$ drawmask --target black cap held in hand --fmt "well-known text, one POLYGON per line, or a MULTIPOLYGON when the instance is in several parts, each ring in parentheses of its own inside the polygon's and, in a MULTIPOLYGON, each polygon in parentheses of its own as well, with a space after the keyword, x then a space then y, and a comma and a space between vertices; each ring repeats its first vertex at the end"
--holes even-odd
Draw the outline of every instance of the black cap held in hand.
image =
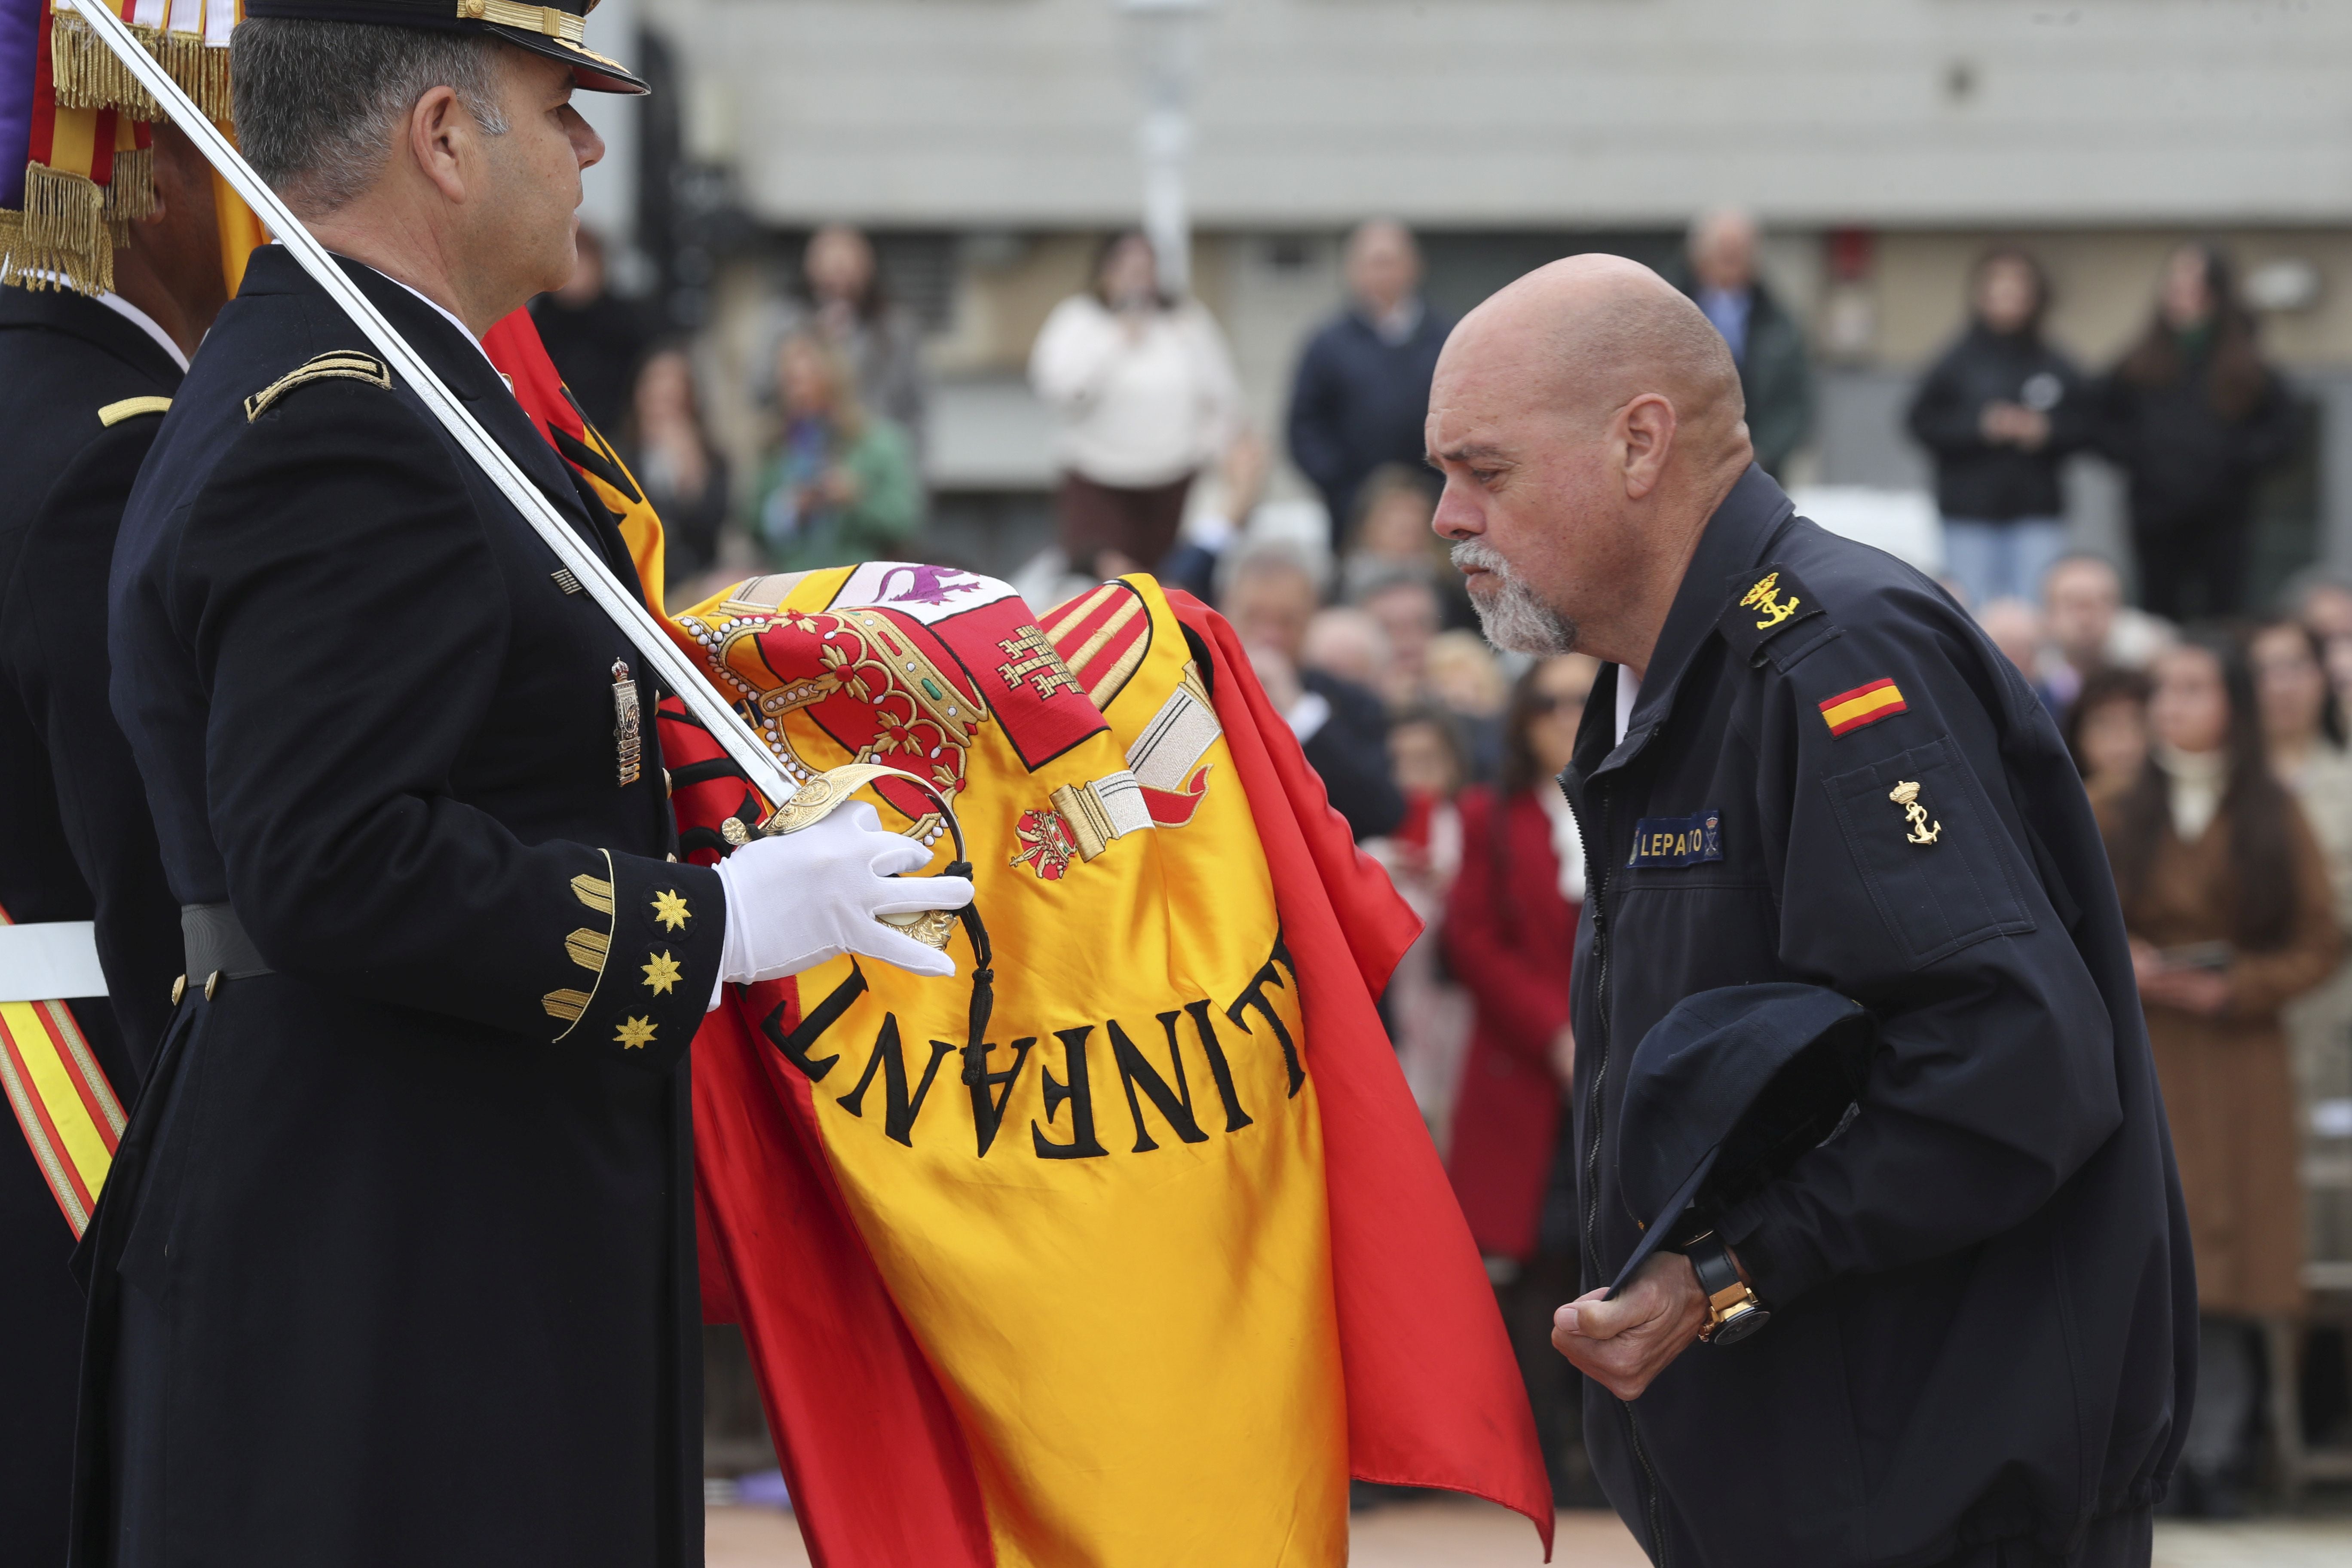
POLYGON ((1621 1117, 1618 1152, 1619 1191, 1645 1234, 1610 1289, 1613 1297, 1654 1252, 1677 1239, 1688 1239, 1832 1134, 1861 1093, 1876 1033, 1874 1020, 1859 1004, 1826 989, 1790 982, 1719 988, 1686 997, 1646 1034, 1633 1053, 1621 1117))
POLYGON ((572 65, 576 87, 587 90, 642 95, 649 90, 645 81, 621 64, 583 47, 584 18, 596 0, 562 0, 551 5, 525 5, 514 0, 247 0, 245 16, 492 33, 519 47, 572 65))

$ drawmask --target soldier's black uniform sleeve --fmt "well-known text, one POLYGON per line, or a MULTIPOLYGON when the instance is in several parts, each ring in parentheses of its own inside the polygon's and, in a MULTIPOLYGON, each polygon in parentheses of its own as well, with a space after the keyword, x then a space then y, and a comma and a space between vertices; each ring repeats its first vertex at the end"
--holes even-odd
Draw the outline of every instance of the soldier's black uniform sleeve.
POLYGON ((1860 1000, 1880 1018, 1883 1038, 1855 1118, 1733 1215, 1722 1227, 1768 1300, 1785 1303, 1832 1276, 1882 1271, 1955 1251, 2012 1228, 2033 1215, 2122 1123, 2110 1015, 2044 883, 2043 864, 2004 773, 1994 717, 2014 672, 1943 621, 1959 614, 1924 589, 1900 602, 1867 606, 1786 667, 1762 665, 1759 821, 1787 824, 1786 841, 1767 850, 1780 879, 1780 957, 1791 973, 1860 1000))
MULTIPOLYGON (((527 798, 533 781, 485 779, 472 770, 467 737, 522 716, 494 710, 502 670, 529 653, 514 646, 507 591, 471 495, 440 439, 407 405, 366 382, 331 380, 302 387, 237 434, 193 503, 168 599, 211 697, 203 792, 237 914, 273 967, 362 994, 666 1068, 688 1043, 715 987, 725 921, 719 882, 711 870, 559 839, 534 843, 451 793, 453 778, 527 798)), ((583 700, 611 702, 602 686, 583 700)))
MULTIPOLYGON (((171 981, 182 969, 178 908, 164 881, 154 831, 134 761, 109 707, 106 600, 109 561, 126 498, 161 420, 146 414, 107 426, 81 449, 44 496, 0 595, 0 665, 43 741, 67 849, 94 898, 98 949, 131 1066, 142 1076, 169 1015, 171 981)), ((100 428, 97 410, 87 411, 90 429, 100 428)))

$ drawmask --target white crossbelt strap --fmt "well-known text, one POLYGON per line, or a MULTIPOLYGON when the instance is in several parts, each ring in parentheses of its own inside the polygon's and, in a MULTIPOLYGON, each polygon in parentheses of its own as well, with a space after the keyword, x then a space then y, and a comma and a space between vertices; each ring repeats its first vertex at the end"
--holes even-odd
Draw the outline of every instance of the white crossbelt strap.
POLYGON ((96 950, 94 921, 68 921, 0 925, 0 1002, 29 1002, 107 995, 108 986, 96 950))

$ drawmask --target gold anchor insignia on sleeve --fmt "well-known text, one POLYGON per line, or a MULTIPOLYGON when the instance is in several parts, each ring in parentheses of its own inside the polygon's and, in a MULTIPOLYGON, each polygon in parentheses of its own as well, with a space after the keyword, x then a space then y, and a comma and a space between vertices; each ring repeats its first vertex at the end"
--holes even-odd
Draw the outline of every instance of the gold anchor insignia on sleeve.
POLYGON ((616 659, 612 667, 618 785, 625 787, 637 781, 641 774, 642 736, 639 692, 627 662, 616 659))
POLYGON ((1755 622, 1757 629, 1762 630, 1776 626, 1790 618, 1802 601, 1793 595, 1783 603, 1776 600, 1780 574, 1773 571, 1755 584, 1739 602, 1741 607, 1758 610, 1767 617, 1755 622))
POLYGON ((1903 807, 1911 830, 1906 837, 1906 841, 1922 847, 1934 845, 1940 837, 1941 825, 1939 821, 1930 824, 1927 811, 1919 800, 1921 786, 1917 781, 1900 781, 1889 793, 1888 799, 1903 807))

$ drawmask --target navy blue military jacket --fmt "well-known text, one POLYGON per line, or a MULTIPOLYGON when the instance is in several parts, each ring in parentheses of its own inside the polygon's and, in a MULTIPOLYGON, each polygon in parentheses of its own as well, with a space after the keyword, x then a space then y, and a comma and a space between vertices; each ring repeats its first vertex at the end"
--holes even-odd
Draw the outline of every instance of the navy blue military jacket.
MULTIPOLYGON (((110 584, 114 704, 144 774, 171 886, 184 903, 230 903, 273 973, 190 986, 100 1207, 77 1514, 79 1562, 140 1561, 155 1542, 206 1562, 661 1564, 699 1560, 698 1367, 687 1048, 716 984, 725 916, 716 873, 667 859, 673 838, 652 720, 655 694, 630 644, 316 285, 278 248, 257 251, 165 418, 126 512, 110 584)), ((580 532, 625 574, 627 558, 608 517, 590 509, 476 343, 421 298, 351 262, 352 277, 580 532)))
POLYGON ((0 904, 16 922, 94 920, 110 996, 76 1008, 126 1103, 163 1029, 181 949, 176 909, 164 884, 140 779, 108 701, 105 619, 108 570, 126 500, 183 373, 163 346, 107 305, 70 291, 0 289, 0 426, 11 433, 6 489, 0 493, 0 904))
MULTIPOLYGON (((124 502, 182 371, 163 347, 107 305, 70 291, 0 288, 0 428, 8 431, 7 484, 0 489, 0 905, 16 922, 94 921, 109 997, 70 999, 75 1016, 119 1099, 128 1105, 162 1033, 180 963, 179 913, 165 887, 139 777, 108 703, 104 609, 108 570, 124 502)), ((0 1542, 26 1562, 61 1562, 66 1549, 77 1362, 84 1304, 66 1265, 74 1238, 36 1157, 9 1116, 0 1113, 0 1342, 10 1346, 8 1394, 0 1403, 0 1542)))
POLYGON ((1636 1246, 1640 1222, 1619 1196, 1615 1134, 1627 1061, 1646 1031, 1684 996, 1724 985, 1793 980, 1836 989, 1874 1011, 1882 1037, 1858 1112, 1841 1131, 1719 1221, 1774 1314, 1766 1330, 1733 1346, 1693 1345, 1632 1404, 1588 1389, 1587 1434, 1605 1489, 1661 1563, 1824 1565, 1930 1562, 1968 1542, 2030 1536, 2059 1552, 2095 1518, 2159 1497, 2177 1452, 2193 1379, 2195 1299, 2185 1220, 2116 900, 2095 819, 2053 723, 2014 670, 1938 586, 1892 558, 1800 519, 1776 484, 1752 467, 1709 521, 1664 626, 1621 743, 1613 743, 1615 668, 1603 671, 1562 784, 1580 819, 1591 864, 1575 970, 1575 1152, 1583 1286, 1605 1285, 1636 1246))

